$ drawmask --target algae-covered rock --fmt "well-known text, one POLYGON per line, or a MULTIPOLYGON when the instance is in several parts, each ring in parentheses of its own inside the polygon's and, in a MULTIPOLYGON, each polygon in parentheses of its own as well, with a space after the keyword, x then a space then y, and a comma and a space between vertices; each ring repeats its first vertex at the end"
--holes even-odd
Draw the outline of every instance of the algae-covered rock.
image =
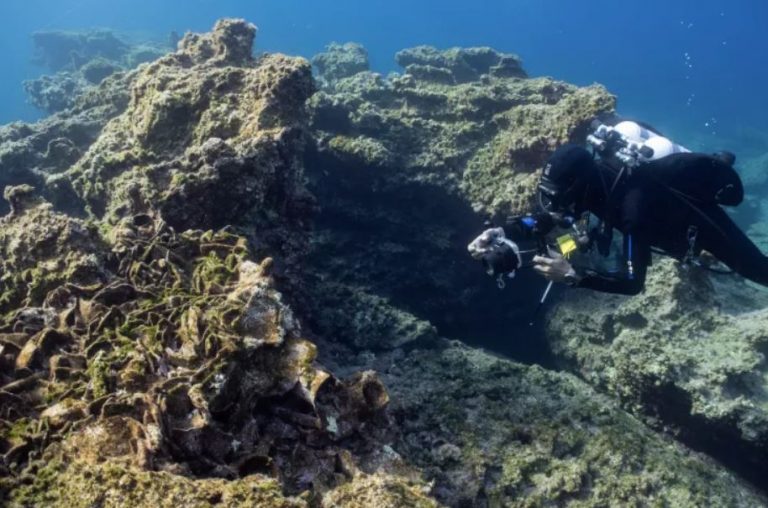
POLYGON ((65 283, 88 285, 102 281, 106 276, 104 268, 103 243, 94 228, 77 219, 53 211, 52 206, 41 198, 31 186, 22 185, 14 187, 6 187, 4 195, 11 208, 11 212, 0 220, 0 286, 2 293, 0 297, 0 311, 7 312, 19 306, 28 306, 39 302, 51 290, 65 283))
POLYGON ((95 142, 66 176, 93 216, 114 223, 119 217, 158 210, 169 223, 177 228, 218 226, 235 222, 252 208, 274 209, 288 216, 301 200, 301 165, 302 130, 305 122, 304 103, 313 89, 309 64, 306 60, 278 55, 266 55, 257 62, 250 56, 256 28, 240 20, 218 22, 212 34, 190 34, 181 41, 179 51, 140 69, 130 86, 131 99, 126 111, 108 124, 95 142))
POLYGON ((180 506, 200 508, 219 507, 261 506, 279 508, 300 508, 308 506, 306 502, 297 498, 284 496, 277 481, 264 475, 256 474, 232 481, 221 479, 195 479, 164 471, 145 471, 127 464, 113 461, 91 462, 77 458, 79 451, 68 448, 64 457, 49 451, 49 461, 31 483, 16 490, 8 501, 9 507, 81 507, 98 506, 115 508, 129 506, 138 508, 161 507, 175 508, 180 506))
POLYGON ((410 74, 424 81, 431 81, 448 84, 464 83, 478 80, 482 75, 488 75, 504 78, 526 78, 528 74, 523 70, 521 60, 517 55, 500 53, 488 47, 462 48, 454 48, 443 51, 438 50, 430 46, 421 46, 397 52, 396 62, 410 74))
POLYGON ((366 476, 358 476, 350 482, 329 492, 323 496, 320 506, 324 508, 374 506, 384 508, 398 508, 402 507, 425 508, 435 508, 440 505, 432 498, 428 496, 428 487, 423 484, 405 481, 400 477, 382 474, 366 476))
POLYGON ((276 479, 257 473, 234 480, 210 478, 192 478, 167 471, 146 471, 119 460, 96 460, 86 457, 71 439, 62 446, 54 446, 46 454, 47 463, 34 480, 16 490, 8 501, 8 507, 87 507, 96 505, 108 508, 119 508, 127 506, 138 508, 173 508, 181 506, 198 508, 255 506, 273 508, 306 508, 313 506, 340 508, 357 508, 363 506, 375 506, 384 508, 417 507, 438 507, 437 503, 427 495, 428 486, 422 482, 393 475, 357 473, 351 480, 318 496, 313 500, 308 496, 288 496, 283 493, 280 484, 276 479))
MULTIPOLYGON (((254 27, 239 20, 224 20, 211 34, 186 36, 177 53, 120 78, 109 77, 60 118, 110 108, 110 88, 120 82, 131 92, 125 111, 112 120, 80 157, 78 146, 66 136, 49 144, 50 158, 78 157, 70 170, 34 171, 59 204, 73 197, 66 211, 82 212, 76 198, 88 205, 88 223, 56 211, 29 184, 5 189, 10 209, 2 239, 4 297, 0 333, 0 446, 2 479, 0 498, 19 505, 201 505, 250 503, 273 506, 304 505, 306 501, 283 496, 305 492, 317 498, 357 478, 361 480, 387 464, 388 394, 375 372, 362 372, 341 380, 316 363, 317 347, 305 337, 299 321, 275 284, 275 275, 286 277, 270 256, 254 263, 248 248, 282 254, 283 262, 301 254, 304 227, 301 155, 304 103, 313 86, 307 61, 275 55, 251 58, 254 27), (246 237, 235 235, 229 223, 247 221, 246 237), (202 230, 213 223, 228 227, 223 230, 202 230)), ((23 125, 11 126, 6 133, 10 143, 31 143, 57 125, 50 119, 39 130, 23 125)), ((400 483, 390 476, 394 496, 400 483)))
POLYGON ((393 305, 387 300, 359 289, 341 284, 322 284, 323 300, 308 302, 308 321, 316 331, 324 336, 333 338, 357 349, 374 351, 391 349, 423 342, 431 342, 437 338, 437 331, 433 325, 393 305))
MULTIPOLYGON (((398 424, 399 438, 393 449, 406 461, 422 468, 437 500, 449 506, 674 506, 679 507, 724 506, 745 507, 766 505, 766 500, 709 458, 689 451, 668 437, 656 433, 572 375, 547 371, 537 366, 521 365, 454 342, 444 344, 439 348, 381 355, 373 361, 390 389, 393 416, 398 424)), ((347 368, 362 368, 347 358, 347 368)))
POLYGON ((35 51, 34 62, 46 67, 55 72, 60 70, 75 69, 94 58, 99 57, 114 61, 119 60, 129 51, 129 45, 116 36, 113 32, 106 30, 96 30, 87 32, 57 31, 43 31, 35 32, 32 36, 35 51))
POLYGON ((212 64, 241 66, 253 60, 253 46, 257 30, 256 26, 241 19, 222 19, 216 23, 212 32, 206 34, 188 33, 179 43, 179 56, 183 59, 188 59, 195 64, 208 63, 212 64))
MULTIPOLYGON (((396 57, 406 72, 385 77, 358 67, 349 77, 334 76, 308 101, 316 146, 306 156, 309 185, 320 206, 308 264, 316 278, 309 279, 308 314, 317 316, 317 309, 334 309, 314 319, 324 334, 332 321, 334 335, 356 346, 377 349, 399 347, 404 341, 387 333, 364 333, 353 338, 343 330, 367 330, 380 318, 397 324, 389 329, 411 329, 407 315, 432 322, 443 333, 458 337, 457 331, 500 329, 530 313, 527 303, 538 297, 539 288, 531 284, 511 298, 484 291, 482 270, 466 254, 466 244, 481 231, 488 214, 505 221, 506 216, 530 210, 541 166, 559 143, 581 140, 592 117, 614 108, 614 98, 600 85, 581 88, 547 78, 526 79, 518 58, 485 48, 443 50, 421 47, 403 51, 396 57), (385 313, 374 301, 398 308, 385 313), (349 295, 340 307, 338 294, 349 295), (346 311, 367 308, 372 312, 346 311)), ((316 62, 334 62, 360 53, 354 48, 335 46, 314 58, 316 62)))
POLYGON ((321 86, 331 86, 335 83, 344 78, 350 77, 358 73, 368 71, 369 67, 368 54, 364 47, 356 43, 348 43, 344 44, 332 43, 326 47, 326 51, 316 56, 312 59, 312 63, 317 69, 321 86))
POLYGON ((618 399, 635 414, 648 417, 654 425, 670 429, 685 442, 707 451, 755 481, 760 481, 766 473, 765 459, 768 455, 768 407, 766 403, 768 334, 768 293, 737 279, 726 276, 708 275, 703 270, 684 266, 670 260, 658 260, 649 273, 645 292, 637 297, 621 297, 585 291, 575 291, 551 309, 548 318, 549 339, 555 353, 565 365, 577 372, 593 385, 618 399))
POLYGON ((51 113, 62 111, 73 107, 78 97, 88 90, 91 85, 88 80, 79 74, 63 72, 53 76, 43 76, 37 79, 24 82, 24 89, 31 103, 40 110, 51 113))
POLYGON ((107 77, 123 69, 116 64, 104 58, 100 57, 94 59, 83 65, 80 69, 85 80, 92 84, 98 84, 107 77))
POLYGON ((81 96, 90 91, 107 77, 125 70, 133 69, 141 63, 154 60, 165 54, 170 49, 160 45, 148 43, 135 44, 127 42, 112 32, 105 30, 76 32, 53 31, 33 33, 33 40, 35 51, 33 62, 48 69, 52 74, 25 81, 24 87, 31 103, 43 111, 53 114, 75 107, 81 96))
POLYGON ((335 85, 335 93, 325 91, 314 95, 310 103, 321 152, 340 159, 341 165, 353 161, 357 167, 385 167, 390 169, 385 176, 387 180, 400 185, 417 182, 433 185, 453 193, 465 194, 476 209, 497 213, 517 213, 530 202, 531 190, 498 185, 502 177, 514 181, 532 177, 558 144, 577 140, 584 135, 590 118, 613 108, 614 100, 603 88, 596 86, 581 89, 545 78, 521 79, 487 77, 457 85, 424 81, 406 72, 403 76, 384 80, 364 72, 341 80, 335 85), (497 202, 487 196, 494 191, 499 195, 510 194, 505 203, 497 202), (371 151, 371 137, 382 147, 371 151), (381 152, 391 154, 383 159, 381 152), (508 201, 516 198, 514 207, 508 201))
POLYGON ((748 225, 748 236, 760 247, 763 252, 768 251, 768 205, 763 197, 768 189, 768 153, 754 157, 748 158, 736 164, 744 184, 745 192, 747 193, 745 201, 740 207, 741 211, 739 223, 743 226, 748 225))
MULTIPOLYGON (((129 73, 112 76, 104 80, 99 86, 91 87, 80 95, 65 98, 70 109, 34 124, 14 123, 0 127, 0 186, 26 184, 34 186, 60 209, 79 215, 82 213, 82 204, 66 182, 45 183, 48 176, 63 172, 77 162, 99 135, 107 122, 122 111, 127 106, 129 99, 128 87, 134 75, 129 73)), ((7 207, 2 202, 0 211, 7 212, 7 207)))
MULTIPOLYGON (((79 461, 111 467, 123 463, 137 470, 163 470, 179 475, 235 479, 258 473, 279 479, 280 487, 291 494, 313 489, 327 490, 345 482, 349 476, 335 465, 342 460, 352 468, 365 468, 368 454, 379 454, 388 424, 386 390, 374 373, 363 373, 340 381, 316 363, 316 347, 302 336, 300 325, 274 285, 270 258, 257 265, 249 260, 245 239, 225 232, 189 232, 177 235, 161 221, 140 215, 123 221, 111 231, 109 257, 113 272, 88 286, 63 281, 27 299, 26 306, 4 318, 0 326, 3 360, 14 365, 0 380, 0 390, 9 397, 0 420, 0 451, 11 476, 10 499, 24 499, 23 476, 33 475, 38 481, 69 482, 70 469, 51 471, 44 456, 52 442, 65 441, 69 448, 62 455, 76 467, 79 461)), ((136 473, 125 474, 147 480, 149 491, 136 494, 138 502, 149 503, 167 477, 136 473)), ((93 495, 117 495, 110 503, 131 498, 128 492, 109 493, 116 486, 96 484, 93 495)), ((60 235, 74 250, 78 238, 60 235)), ((18 192, 8 194, 20 208, 18 192)), ((59 492, 56 502, 72 499, 59 492)))

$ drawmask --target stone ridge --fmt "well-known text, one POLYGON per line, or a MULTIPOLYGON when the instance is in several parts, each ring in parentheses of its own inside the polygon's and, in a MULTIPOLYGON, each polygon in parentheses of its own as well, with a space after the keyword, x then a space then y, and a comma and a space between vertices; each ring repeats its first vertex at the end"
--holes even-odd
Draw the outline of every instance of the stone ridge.
POLYGON ((527 73, 523 70, 521 58, 517 55, 500 53, 488 47, 462 48, 452 48, 444 51, 428 46, 419 46, 398 52, 395 57, 398 64, 405 69, 406 73, 423 80, 447 84, 457 84, 480 80, 480 76, 487 75, 500 78, 528 78, 527 73))
MULTIPOLYGON (((356 74, 336 73, 318 75, 325 87, 310 100, 313 129, 317 130, 320 153, 339 159, 339 163, 367 168, 388 168, 379 172, 383 178, 422 182, 457 192, 470 201, 475 209, 493 213, 516 213, 531 205, 534 175, 557 145, 584 137, 590 118, 614 109, 616 99, 598 85, 581 88, 547 78, 525 79, 525 72, 513 76, 492 72, 494 65, 516 58, 485 48, 455 49, 442 52, 430 47, 419 47, 399 52, 397 61, 406 66, 404 74, 385 78, 365 70, 362 61, 356 74), (454 76, 446 82, 409 71, 411 61, 439 69, 454 76), (499 189, 502 179, 507 182, 504 189, 499 189), (468 69, 462 75, 458 69, 463 66, 468 69)), ((323 63, 322 69, 331 68, 334 61, 360 60, 356 46, 335 45, 314 59, 323 63)))

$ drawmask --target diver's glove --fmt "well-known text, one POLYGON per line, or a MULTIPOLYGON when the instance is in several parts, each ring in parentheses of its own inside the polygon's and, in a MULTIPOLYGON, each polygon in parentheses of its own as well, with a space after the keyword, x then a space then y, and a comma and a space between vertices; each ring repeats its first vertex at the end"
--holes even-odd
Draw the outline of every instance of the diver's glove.
POLYGON ((548 248, 549 256, 536 256, 533 258, 534 270, 548 280, 573 286, 577 285, 581 279, 568 261, 559 253, 548 248))

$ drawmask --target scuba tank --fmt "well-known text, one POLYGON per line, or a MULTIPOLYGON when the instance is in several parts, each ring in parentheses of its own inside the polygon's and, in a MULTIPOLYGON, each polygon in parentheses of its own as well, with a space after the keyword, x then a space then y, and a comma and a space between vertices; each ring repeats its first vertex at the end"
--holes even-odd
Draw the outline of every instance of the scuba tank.
POLYGON ((592 133, 587 137, 587 141, 604 160, 617 159, 620 165, 631 169, 643 163, 657 160, 670 155, 680 153, 691 153, 688 149, 632 121, 623 121, 612 127, 595 120, 592 124, 592 133))
POLYGON ((621 122, 612 127, 595 120, 592 124, 592 133, 586 139, 603 161, 617 170, 618 175, 611 189, 625 176, 631 176, 634 170, 640 171, 689 202, 699 204, 715 204, 729 206, 737 206, 743 199, 744 193, 741 179, 733 167, 736 158, 729 152, 722 152, 713 155, 694 153, 683 146, 675 143, 635 122, 627 121, 621 122))
POLYGON ((630 121, 623 121, 612 128, 624 137, 628 142, 638 144, 638 151, 642 147, 646 147, 653 151, 648 160, 657 160, 663 157, 676 153, 687 153, 691 151, 686 148, 673 142, 667 138, 639 125, 638 123, 630 121))

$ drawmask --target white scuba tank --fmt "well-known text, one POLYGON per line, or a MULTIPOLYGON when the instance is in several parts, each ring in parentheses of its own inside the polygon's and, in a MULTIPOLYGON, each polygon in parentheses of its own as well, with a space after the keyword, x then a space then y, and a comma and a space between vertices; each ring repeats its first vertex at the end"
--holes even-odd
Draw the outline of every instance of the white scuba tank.
POLYGON ((617 124, 613 129, 619 133, 629 142, 634 144, 635 148, 639 149, 644 146, 653 150, 653 154, 650 158, 644 159, 649 161, 656 160, 671 154, 691 152, 687 148, 653 132, 632 121, 624 121, 617 124))

